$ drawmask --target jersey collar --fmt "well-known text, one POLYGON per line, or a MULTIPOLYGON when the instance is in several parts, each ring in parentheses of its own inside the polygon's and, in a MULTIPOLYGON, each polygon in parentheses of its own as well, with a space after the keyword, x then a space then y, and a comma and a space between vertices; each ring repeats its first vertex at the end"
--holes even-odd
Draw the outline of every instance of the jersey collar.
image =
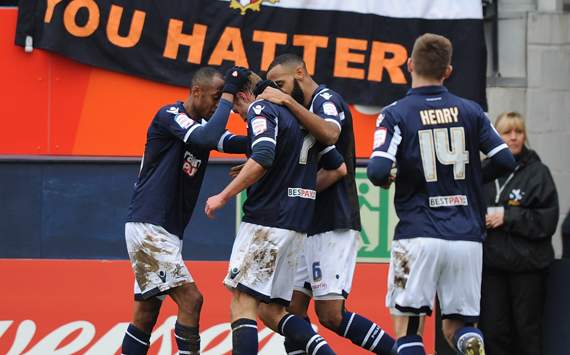
POLYGON ((447 88, 443 87, 445 86, 433 85, 435 86, 425 86, 416 88, 412 88, 408 90, 407 95, 428 95, 439 94, 443 93, 448 92, 447 88))

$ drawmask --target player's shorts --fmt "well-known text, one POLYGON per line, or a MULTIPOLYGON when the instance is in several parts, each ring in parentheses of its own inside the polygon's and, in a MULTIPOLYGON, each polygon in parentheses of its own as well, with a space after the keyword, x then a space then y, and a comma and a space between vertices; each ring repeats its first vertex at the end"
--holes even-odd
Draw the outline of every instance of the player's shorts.
POLYGON ((182 247, 182 240, 167 231, 162 227, 146 223, 128 222, 125 226, 125 235, 128 253, 135 276, 135 283, 134 288, 135 300, 146 300, 153 297, 161 298, 169 290, 185 283, 191 283, 193 280, 183 261, 181 253, 182 247))
POLYGON ((346 299, 351 289, 357 254, 360 244, 359 231, 344 229, 322 233, 307 238, 303 251, 299 256, 295 281, 295 290, 302 292, 317 300, 346 299))
POLYGON ((388 290, 386 300, 386 306, 391 309, 392 315, 431 315, 432 305, 437 291, 443 318, 463 320, 467 322, 478 322, 480 307, 482 264, 482 243, 467 241, 451 241, 433 238, 413 238, 393 241, 392 245, 390 266, 388 278, 388 290))
POLYGON ((277 303, 288 306, 292 296, 294 279, 298 254, 302 249, 306 234, 284 229, 263 226, 241 222, 233 247, 229 263, 228 273, 224 280, 225 285, 230 288, 237 289, 265 303, 277 303))

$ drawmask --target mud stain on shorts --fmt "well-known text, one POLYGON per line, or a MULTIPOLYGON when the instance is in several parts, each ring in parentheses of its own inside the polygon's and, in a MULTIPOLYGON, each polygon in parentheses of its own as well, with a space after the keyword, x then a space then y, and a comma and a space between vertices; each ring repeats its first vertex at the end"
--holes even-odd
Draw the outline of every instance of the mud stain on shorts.
POLYGON ((395 251, 393 256, 394 260, 394 286, 398 288, 405 289, 406 287, 410 272, 410 264, 409 255, 406 249, 405 249, 395 251))
POLYGON ((160 264, 157 258, 152 254, 164 252, 160 248, 155 245, 153 240, 153 236, 147 235, 140 246, 132 253, 132 259, 136 280, 141 290, 145 290, 150 282, 150 274, 159 272, 160 268, 160 264))
POLYGON ((243 261, 239 275, 240 279, 245 279, 253 284, 261 283, 264 282, 274 274, 276 265, 278 250, 277 245, 269 239, 269 229, 265 228, 259 228, 255 232, 247 253, 243 261))

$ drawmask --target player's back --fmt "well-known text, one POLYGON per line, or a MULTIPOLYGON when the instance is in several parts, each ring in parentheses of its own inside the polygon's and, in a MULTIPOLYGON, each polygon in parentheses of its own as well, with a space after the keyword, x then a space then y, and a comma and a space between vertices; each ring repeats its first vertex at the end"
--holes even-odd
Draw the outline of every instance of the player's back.
POLYGON ((482 192, 482 180, 479 150, 487 152, 499 143, 495 138, 496 134, 486 131, 491 129, 487 119, 479 105, 451 94, 442 86, 429 86, 410 90, 406 97, 386 108, 379 117, 380 127, 376 132, 374 149, 383 147, 374 153, 383 156, 395 155, 398 169, 396 188, 395 205, 400 221, 396 229, 395 238, 400 239, 419 237, 430 237, 454 240, 464 240, 481 241, 485 234, 483 219, 482 192))
POLYGON ((331 186, 318 194, 315 207, 315 213, 309 234, 318 234, 339 229, 361 230, 359 205, 355 179, 355 171, 356 161, 352 114, 348 105, 339 94, 321 84, 316 90, 311 102, 310 110, 326 120, 334 122, 342 128, 335 146, 337 150, 342 156, 347 168, 347 175, 331 186))
POLYGON ((271 167, 260 180, 248 189, 248 197, 244 205, 244 214, 243 221, 251 223, 296 231, 306 233, 313 215, 316 192, 317 153, 316 140, 301 128, 292 114, 287 108, 262 100, 253 103, 248 112, 248 133, 254 146, 257 141, 272 140, 276 141, 274 161, 271 167))

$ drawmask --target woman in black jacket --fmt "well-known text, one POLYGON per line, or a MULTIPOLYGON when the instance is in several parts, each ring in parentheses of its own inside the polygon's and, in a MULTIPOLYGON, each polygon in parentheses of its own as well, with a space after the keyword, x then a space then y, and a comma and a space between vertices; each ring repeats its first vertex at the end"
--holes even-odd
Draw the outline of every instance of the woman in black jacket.
POLYGON ((542 320, 546 271, 555 256, 550 240, 556 229, 559 215, 558 199, 555 185, 549 170, 541 161, 537 154, 525 146, 527 136, 524 121, 520 114, 512 112, 500 115, 494 125, 509 147, 517 161, 517 167, 513 173, 502 177, 485 185, 487 209, 486 223, 488 234, 484 246, 481 310, 480 328, 484 331, 487 353, 491 355, 540 355, 542 351, 542 320))

